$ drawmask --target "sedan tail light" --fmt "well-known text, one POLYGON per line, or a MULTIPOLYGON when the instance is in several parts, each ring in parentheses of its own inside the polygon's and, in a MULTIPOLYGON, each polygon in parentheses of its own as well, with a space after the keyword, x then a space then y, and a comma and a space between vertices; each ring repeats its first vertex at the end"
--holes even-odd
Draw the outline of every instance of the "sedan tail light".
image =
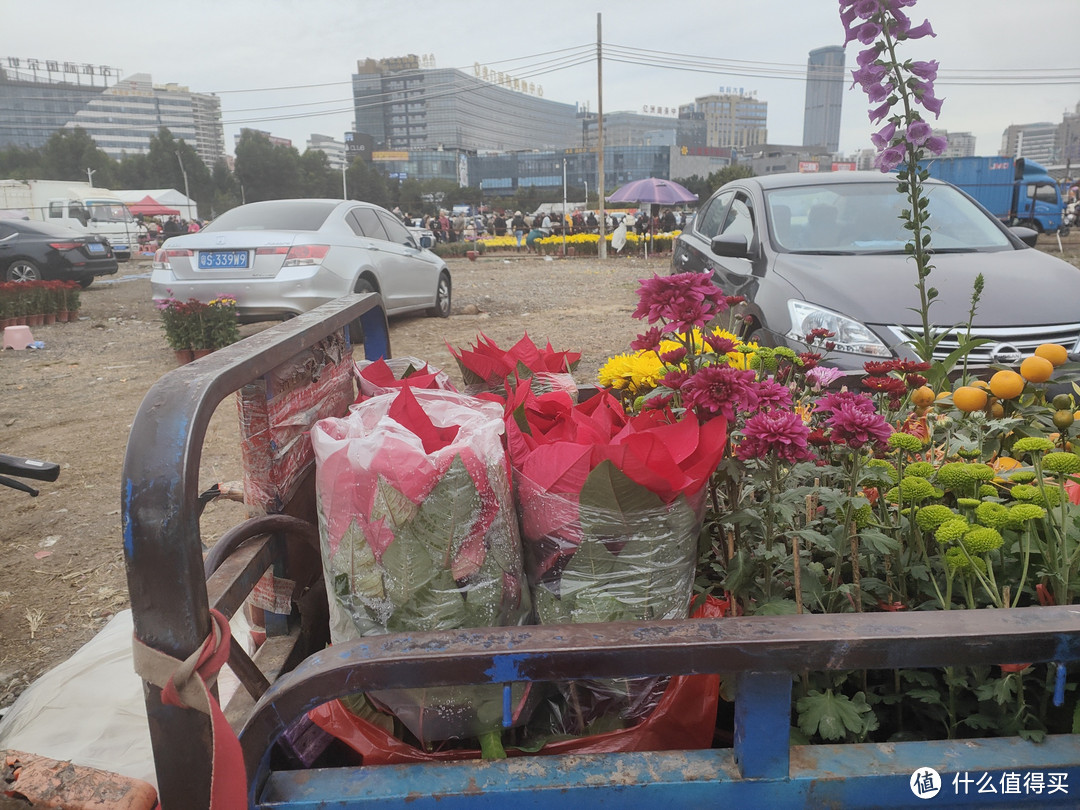
POLYGON ((170 258, 179 257, 191 257, 194 255, 192 250, 188 249, 181 249, 169 248, 171 249, 160 248, 155 253, 152 266, 155 269, 163 270, 168 268, 170 258))
POLYGON ((63 251, 77 249, 86 243, 75 241, 64 241, 62 242, 52 242, 48 243, 50 247, 56 250, 63 251))
POLYGON ((286 267, 320 264, 331 247, 327 245, 295 245, 289 249, 285 260, 282 265, 286 267))

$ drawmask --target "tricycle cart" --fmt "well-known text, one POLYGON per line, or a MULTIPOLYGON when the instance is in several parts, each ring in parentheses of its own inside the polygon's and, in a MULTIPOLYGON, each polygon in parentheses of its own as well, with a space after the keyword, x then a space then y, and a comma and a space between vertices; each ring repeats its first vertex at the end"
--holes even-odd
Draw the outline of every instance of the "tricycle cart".
MULTIPOLYGON (((483 629, 376 636, 328 648, 327 613, 311 474, 275 514, 251 518, 223 536, 205 560, 200 539, 198 477, 201 452, 210 415, 224 398, 350 323, 362 321, 367 358, 390 355, 386 323, 378 296, 362 294, 340 299, 166 374, 148 393, 131 431, 122 482, 124 544, 137 647, 149 648, 139 671, 177 667, 215 637, 213 612, 233 616, 267 568, 296 583, 291 615, 267 615, 267 641, 250 657, 234 641, 227 660, 244 687, 224 710, 241 745, 249 808, 442 807, 640 807, 710 805, 781 807, 924 807, 924 801, 949 806, 1076 806, 1080 792, 1080 736, 1058 734, 1037 745, 1016 738, 886 744, 789 746, 793 675, 809 670, 937 667, 1026 661, 1075 665, 1080 658, 1080 607, 909 613, 838 614, 483 629), (734 695, 734 747, 680 751, 548 756, 411 765, 304 768, 288 752, 303 746, 295 732, 309 709, 339 696, 375 689, 722 672, 734 695)), ((148 676, 146 702, 161 803, 166 808, 209 807, 212 785, 241 775, 214 772, 214 730, 211 715, 162 701, 161 674, 148 676)))

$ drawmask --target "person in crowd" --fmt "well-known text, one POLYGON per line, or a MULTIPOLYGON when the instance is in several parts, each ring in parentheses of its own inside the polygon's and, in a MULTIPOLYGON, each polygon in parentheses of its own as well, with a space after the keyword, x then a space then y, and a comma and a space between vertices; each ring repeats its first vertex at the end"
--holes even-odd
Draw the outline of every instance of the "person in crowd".
POLYGON ((594 212, 593 211, 589 211, 585 221, 585 226, 588 233, 598 233, 599 228, 599 224, 594 212))
POLYGON ((522 246, 523 240, 529 230, 528 225, 521 211, 517 210, 511 221, 511 225, 517 243, 517 247, 519 251, 522 246))
POLYGON ((463 241, 466 223, 464 215, 460 212, 454 216, 452 224, 452 229, 451 242, 463 241))
POLYGON ((492 224, 494 236, 499 237, 505 236, 507 232, 507 222, 504 211, 500 210, 494 217, 492 224))
POLYGON ((441 211, 438 219, 441 236, 443 242, 447 242, 451 241, 451 225, 450 220, 445 210, 441 211))
POLYGON ((660 222, 660 230, 663 232, 673 232, 677 227, 677 222, 674 213, 669 209, 665 209, 660 222))

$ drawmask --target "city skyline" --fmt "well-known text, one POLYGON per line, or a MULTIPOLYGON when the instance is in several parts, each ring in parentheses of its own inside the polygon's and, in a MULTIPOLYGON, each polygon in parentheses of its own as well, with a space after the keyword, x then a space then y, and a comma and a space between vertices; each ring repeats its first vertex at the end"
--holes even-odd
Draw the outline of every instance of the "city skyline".
MULTIPOLYGON (((128 37, 124 13, 115 14, 108 41, 68 35, 54 24, 57 15, 86 9, 70 0, 57 0, 51 14, 14 14, 0 38, 0 55, 115 65, 123 74, 150 73, 156 84, 174 83, 220 96, 227 151, 241 127, 260 129, 291 140, 300 151, 313 132, 341 138, 353 123, 351 80, 359 59, 432 54, 439 68, 484 69, 521 78, 542 89, 545 98, 597 110, 596 13, 571 3, 547 4, 550 20, 535 26, 507 14, 505 5, 477 2, 470 22, 439 13, 444 6, 419 0, 403 16, 354 9, 342 16, 340 4, 315 0, 300 7, 287 2, 214 4, 190 0, 183 15, 170 16, 168 31, 141 32, 133 21, 128 37), (235 36, 258 13, 252 36, 235 36)), ((794 21, 787 3, 763 0, 749 8, 695 10, 693 15, 667 15, 655 26, 641 24, 652 4, 630 2, 603 16, 604 112, 672 109, 725 88, 742 89, 768 103, 768 142, 801 143, 807 54, 812 50, 843 41, 835 3, 804 4, 807 20, 794 21)), ((977 17, 939 1, 924 0, 911 9, 913 16, 930 18, 938 38, 903 44, 905 58, 936 58, 941 62, 940 93, 946 98, 941 118, 930 123, 949 131, 972 131, 980 153, 996 153, 1008 125, 1058 121, 1080 101, 1080 68, 1071 54, 1010 47, 1003 1, 985 0, 977 17)), ((870 145, 865 97, 846 80, 839 150, 848 156, 870 145)), ((1075 3, 1043 0, 1035 4, 1042 12, 1080 21, 1075 3)), ((145 8, 125 1, 109 6, 115 12, 145 8)), ((848 48, 847 63, 853 65, 854 49, 848 48)))

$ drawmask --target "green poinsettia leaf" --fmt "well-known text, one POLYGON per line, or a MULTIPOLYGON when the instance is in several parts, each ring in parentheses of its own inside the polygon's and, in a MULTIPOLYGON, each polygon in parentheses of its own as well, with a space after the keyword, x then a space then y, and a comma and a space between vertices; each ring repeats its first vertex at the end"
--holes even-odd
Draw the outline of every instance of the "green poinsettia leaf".
POLYGON ((615 558, 602 541, 591 537, 585 537, 567 564, 560 580, 560 596, 561 600, 575 599, 582 590, 602 588, 615 566, 615 558))
POLYGON ((383 476, 379 475, 377 479, 374 500, 370 516, 371 522, 384 520, 387 527, 394 531, 411 521, 415 516, 419 507, 412 501, 392 486, 383 476))
MULTIPOLYGON (((413 590, 407 602, 400 603, 395 600, 395 607, 387 622, 387 629, 392 632, 452 630, 466 626, 464 600, 448 569, 437 569, 431 566, 432 576, 413 590)), ((394 600, 394 588, 388 588, 394 600)), ((426 556, 421 548, 419 557, 426 556)))
POLYGON ((437 566, 449 569, 452 560, 468 537, 470 528, 477 518, 480 507, 480 500, 473 481, 460 457, 456 456, 447 471, 420 505, 414 517, 408 524, 407 531, 412 540, 425 548, 437 566))
POLYGON ((547 625, 572 623, 572 607, 573 599, 562 600, 545 586, 541 585, 534 589, 533 594, 534 603, 540 623, 547 625))
POLYGON ((754 615, 793 615, 797 613, 797 605, 795 601, 789 599, 775 598, 765 602, 761 603, 756 606, 754 610, 754 615))
POLYGON ((581 489, 580 502, 581 525, 584 534, 596 537, 625 537, 631 535, 640 525, 647 512, 664 508, 662 499, 624 474, 608 459, 596 466, 588 476, 581 489))
POLYGON ((337 552, 331 561, 331 576, 334 592, 338 597, 345 598, 355 594, 370 599, 382 599, 385 595, 381 569, 374 556, 373 552, 357 522, 353 520, 341 538, 337 552))
MULTIPOLYGON (((400 529, 393 540, 382 554, 382 566, 385 572, 385 589, 395 609, 407 606, 416 596, 418 592, 432 580, 441 569, 434 562, 430 553, 423 543, 414 537, 411 526, 400 529)), ((412 630, 427 629, 423 626, 407 628, 412 630)))

